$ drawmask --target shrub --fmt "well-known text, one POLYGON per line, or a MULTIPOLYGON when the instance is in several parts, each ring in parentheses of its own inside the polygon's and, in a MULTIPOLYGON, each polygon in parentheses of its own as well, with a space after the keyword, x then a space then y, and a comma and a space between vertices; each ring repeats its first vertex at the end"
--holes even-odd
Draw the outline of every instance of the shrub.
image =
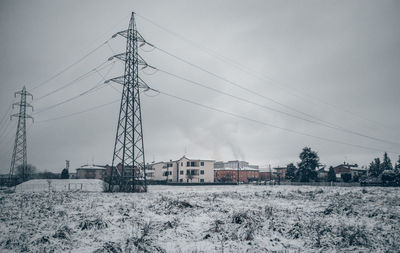
POLYGON ((70 236, 72 232, 71 228, 70 228, 67 226, 63 226, 58 229, 57 230, 53 236, 51 237, 56 238, 62 239, 69 240, 70 240, 70 236))
POLYGON ((106 242, 102 247, 102 248, 96 250, 92 253, 121 253, 123 252, 121 248, 120 244, 112 242, 106 242))
POLYGON ((343 173, 345 174, 341 174, 341 179, 342 177, 343 182, 350 182, 352 178, 351 174, 349 173, 343 173))
POLYGON ((107 222, 103 221, 103 219, 101 218, 97 218, 93 220, 90 220, 86 219, 80 223, 78 227, 82 230, 99 229, 107 228, 108 226, 107 222))
POLYGON ((342 238, 341 239, 342 246, 359 246, 368 247, 369 245, 369 241, 366 233, 365 232, 365 226, 359 227, 361 226, 348 225, 342 224, 339 228, 339 232, 338 236, 342 238))

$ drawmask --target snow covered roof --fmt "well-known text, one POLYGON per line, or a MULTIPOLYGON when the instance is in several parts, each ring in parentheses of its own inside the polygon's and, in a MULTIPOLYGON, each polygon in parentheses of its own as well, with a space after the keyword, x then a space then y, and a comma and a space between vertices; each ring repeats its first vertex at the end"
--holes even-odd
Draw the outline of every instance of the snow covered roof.
MULTIPOLYGON (((243 168, 239 168, 239 170, 244 171, 259 171, 259 169, 257 169, 250 167, 241 167, 243 168)), ((227 167, 223 168, 214 168, 214 170, 236 170, 234 171, 238 170, 238 168, 234 168, 227 167)))
POLYGON ((367 171, 366 168, 358 167, 351 167, 350 170, 355 171, 367 171))
POLYGON ((177 162, 183 159, 186 159, 190 161, 202 161, 215 162, 215 160, 203 159, 191 159, 187 157, 184 155, 184 156, 177 160, 175 161, 177 162))
POLYGON ((105 170, 105 168, 103 167, 101 167, 93 165, 84 165, 76 169, 77 170, 83 169, 86 170, 105 170))

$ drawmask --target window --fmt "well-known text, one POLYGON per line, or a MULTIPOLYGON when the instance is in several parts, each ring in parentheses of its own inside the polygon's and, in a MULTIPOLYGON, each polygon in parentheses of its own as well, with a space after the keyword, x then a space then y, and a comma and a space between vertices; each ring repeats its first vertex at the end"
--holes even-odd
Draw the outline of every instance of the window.
POLYGON ((200 170, 200 174, 203 175, 204 175, 204 170, 200 170))
POLYGON ((186 170, 186 175, 190 175, 190 170, 186 170))
POLYGON ((173 167, 173 164, 171 163, 169 163, 168 162, 167 167, 173 167))
POLYGON ((183 181, 183 179, 180 179, 181 184, 183 181))
POLYGON ((181 175, 185 174, 183 172, 185 171, 181 170, 180 171, 180 175, 181 175))
POLYGON ((200 179, 200 182, 203 183, 204 181, 204 179, 200 179))
POLYGON ((169 171, 169 175, 172 175, 172 171, 169 171))
POLYGON ((183 166, 183 162, 181 162, 181 166, 183 166))
POLYGON ((201 166, 204 166, 204 162, 201 162, 201 166))
POLYGON ((194 167, 196 166, 195 163, 196 162, 191 162, 191 165, 189 166, 194 167))
POLYGON ((190 162, 188 161, 186 166, 189 167, 190 167, 190 162))

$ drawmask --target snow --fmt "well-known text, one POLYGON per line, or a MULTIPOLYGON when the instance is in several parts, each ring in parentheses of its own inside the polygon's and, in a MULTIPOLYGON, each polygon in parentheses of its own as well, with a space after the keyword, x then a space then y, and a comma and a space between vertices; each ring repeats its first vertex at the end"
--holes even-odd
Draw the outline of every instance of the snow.
POLYGON ((74 191, 97 192, 102 192, 104 188, 104 181, 97 179, 47 179, 49 180, 43 179, 37 179, 33 180, 30 180, 21 184, 17 185, 15 189, 16 192, 45 192, 50 190, 53 191, 74 191))
POLYGON ((238 186, 150 186, 148 193, 133 194, 121 193, 47 191, 37 192, 20 191, 15 193, 0 192, 0 252, 26 251, 45 252, 51 251, 60 252, 66 251, 79 252, 135 252, 139 251, 156 252, 262 252, 268 251, 309 252, 322 251, 397 252, 400 247, 400 209, 399 188, 324 187, 308 186, 265 186, 242 185, 238 186))
POLYGON ((245 171, 259 171, 259 169, 257 169, 250 167, 242 167, 238 169, 238 168, 225 167, 223 168, 214 168, 214 170, 229 170, 238 171, 236 170, 245 171))

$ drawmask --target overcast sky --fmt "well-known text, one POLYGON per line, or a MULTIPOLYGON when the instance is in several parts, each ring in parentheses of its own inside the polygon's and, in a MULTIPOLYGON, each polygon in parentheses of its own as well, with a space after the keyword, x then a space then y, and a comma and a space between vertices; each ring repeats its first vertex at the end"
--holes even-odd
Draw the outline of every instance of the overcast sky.
MULTIPOLYGON (((344 161, 364 165, 387 150, 394 163, 400 153, 400 106, 400 1, 394 1, 132 1, 2 1, 0 5, 0 117, 5 116, 11 103, 16 102, 13 93, 25 86, 35 95, 33 100, 35 124, 28 120, 28 161, 40 170, 60 172, 68 158, 73 169, 85 163, 105 164, 111 163, 119 106, 117 102, 95 110, 69 117, 54 119, 119 99, 120 93, 108 86, 67 103, 42 112, 40 110, 77 95, 102 81, 102 77, 96 73, 42 99, 38 98, 63 86, 102 63, 113 54, 125 51, 125 39, 117 37, 82 61, 41 87, 32 89, 97 47, 117 32, 127 28, 131 11, 137 12, 136 22, 140 33, 151 43, 246 88, 254 93, 245 91, 177 60, 157 50, 145 47, 139 52, 149 64, 186 78, 259 104, 303 118, 311 119, 305 113, 325 122, 333 123, 347 131, 339 131, 243 102, 185 82, 162 73, 145 70, 139 74, 151 87, 200 103, 305 134, 301 135, 212 111, 165 96, 152 93, 142 94, 146 162, 177 159, 186 153, 189 158, 223 160, 242 159, 254 164, 276 166, 299 161, 298 156, 304 146, 309 146, 318 153, 323 164, 335 165, 344 161), (311 135, 371 148, 375 150, 329 142, 305 135, 311 135), (146 18, 178 35, 166 32, 142 17, 146 18), (371 137, 386 140, 394 143, 372 140, 371 137)), ((9 169, 17 119, 10 122, 8 117, 0 126, 0 173, 7 173, 9 169)), ((123 74, 123 63, 115 62, 98 71, 109 78, 123 74)))

